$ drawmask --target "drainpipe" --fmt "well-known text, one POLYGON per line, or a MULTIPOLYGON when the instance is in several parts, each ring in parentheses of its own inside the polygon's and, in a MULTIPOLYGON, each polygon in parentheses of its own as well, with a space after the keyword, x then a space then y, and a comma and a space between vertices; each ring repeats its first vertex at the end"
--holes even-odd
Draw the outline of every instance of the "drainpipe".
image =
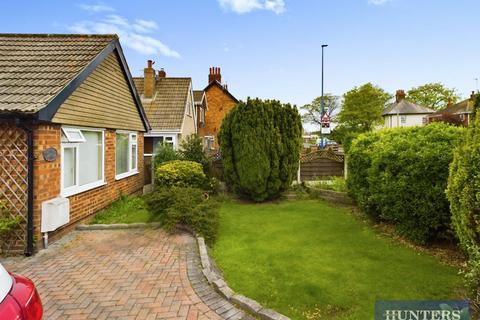
POLYGON ((33 132, 32 128, 28 127, 17 118, 15 122, 17 126, 25 131, 27 135, 27 181, 28 185, 27 194, 28 199, 27 208, 27 247, 24 253, 27 258, 33 254, 33 237, 34 233, 33 218, 33 179, 34 162, 33 141, 33 132))

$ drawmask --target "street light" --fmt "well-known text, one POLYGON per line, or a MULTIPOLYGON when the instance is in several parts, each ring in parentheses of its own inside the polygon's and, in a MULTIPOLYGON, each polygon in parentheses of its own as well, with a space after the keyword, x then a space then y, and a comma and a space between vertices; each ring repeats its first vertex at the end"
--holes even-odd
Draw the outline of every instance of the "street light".
POLYGON ((324 140, 322 131, 323 127, 323 118, 325 110, 324 109, 324 48, 328 47, 328 45, 327 44, 323 44, 321 45, 322 51, 322 61, 321 88, 321 118, 320 120, 321 124, 320 133, 321 139, 321 143, 320 148, 323 149, 324 147, 324 140))

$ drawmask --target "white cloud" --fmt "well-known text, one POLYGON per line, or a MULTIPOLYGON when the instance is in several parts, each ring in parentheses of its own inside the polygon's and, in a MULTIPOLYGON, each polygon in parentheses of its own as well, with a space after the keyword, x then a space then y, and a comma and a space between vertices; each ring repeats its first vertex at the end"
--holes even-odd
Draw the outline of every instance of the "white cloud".
POLYGON ((84 10, 92 12, 111 12, 115 11, 115 9, 109 6, 102 3, 99 3, 95 4, 91 4, 93 5, 87 4, 79 4, 79 7, 83 9, 84 10))
POLYGON ((118 15, 109 15, 98 21, 84 21, 78 22, 68 27, 73 32, 87 34, 117 34, 120 38, 122 45, 142 54, 149 55, 160 54, 167 57, 177 58, 181 57, 179 53, 172 49, 162 42, 152 36, 144 34, 159 28, 158 26, 154 21, 139 19, 132 23, 127 19, 118 15))
POLYGON ((285 5, 284 0, 218 0, 220 6, 226 10, 232 11, 237 13, 242 14, 250 12, 254 10, 260 10, 260 9, 272 11, 277 14, 282 14, 285 10, 285 5))
POLYGON ((383 5, 388 2, 392 0, 368 0, 368 3, 374 5, 383 5))

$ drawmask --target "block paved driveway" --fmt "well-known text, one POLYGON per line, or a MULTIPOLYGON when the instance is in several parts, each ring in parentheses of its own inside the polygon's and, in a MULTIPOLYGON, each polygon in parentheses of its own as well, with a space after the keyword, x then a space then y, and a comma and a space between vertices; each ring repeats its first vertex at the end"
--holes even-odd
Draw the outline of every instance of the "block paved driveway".
MULTIPOLYGON (((7 259, 1 262, 11 271, 25 275, 32 279, 36 284, 44 306, 44 319, 223 319, 240 319, 245 318, 243 313, 221 299, 216 293, 209 292, 209 286, 204 284, 200 296, 196 294, 189 280, 187 269, 187 261, 191 268, 194 264, 198 264, 195 239, 188 234, 169 235, 158 229, 129 229, 120 230, 77 231, 31 258, 15 258, 7 259), (222 318, 214 311, 215 307, 220 307, 218 313, 223 313, 222 318)), ((203 286, 197 278, 195 286, 203 286)))

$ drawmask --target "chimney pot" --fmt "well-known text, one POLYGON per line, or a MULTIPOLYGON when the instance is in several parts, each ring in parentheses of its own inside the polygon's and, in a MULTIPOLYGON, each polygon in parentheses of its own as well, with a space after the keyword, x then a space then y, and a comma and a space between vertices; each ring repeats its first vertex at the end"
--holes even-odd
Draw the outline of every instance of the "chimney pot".
POLYGON ((166 78, 166 73, 164 69, 165 68, 161 68, 158 73, 159 77, 162 78, 166 78))
POLYGON ((152 60, 147 60, 147 68, 152 68, 153 62, 152 60))
POLYGON ((208 82, 209 84, 214 81, 219 81, 217 82, 221 83, 221 75, 220 68, 218 67, 212 67, 211 66, 209 75, 208 80, 208 82))
POLYGON ((471 93, 470 98, 472 101, 475 97, 475 91, 472 90, 471 93))
POLYGON ((404 90, 400 89, 396 91, 396 102, 399 103, 400 101, 405 99, 406 95, 404 90))

